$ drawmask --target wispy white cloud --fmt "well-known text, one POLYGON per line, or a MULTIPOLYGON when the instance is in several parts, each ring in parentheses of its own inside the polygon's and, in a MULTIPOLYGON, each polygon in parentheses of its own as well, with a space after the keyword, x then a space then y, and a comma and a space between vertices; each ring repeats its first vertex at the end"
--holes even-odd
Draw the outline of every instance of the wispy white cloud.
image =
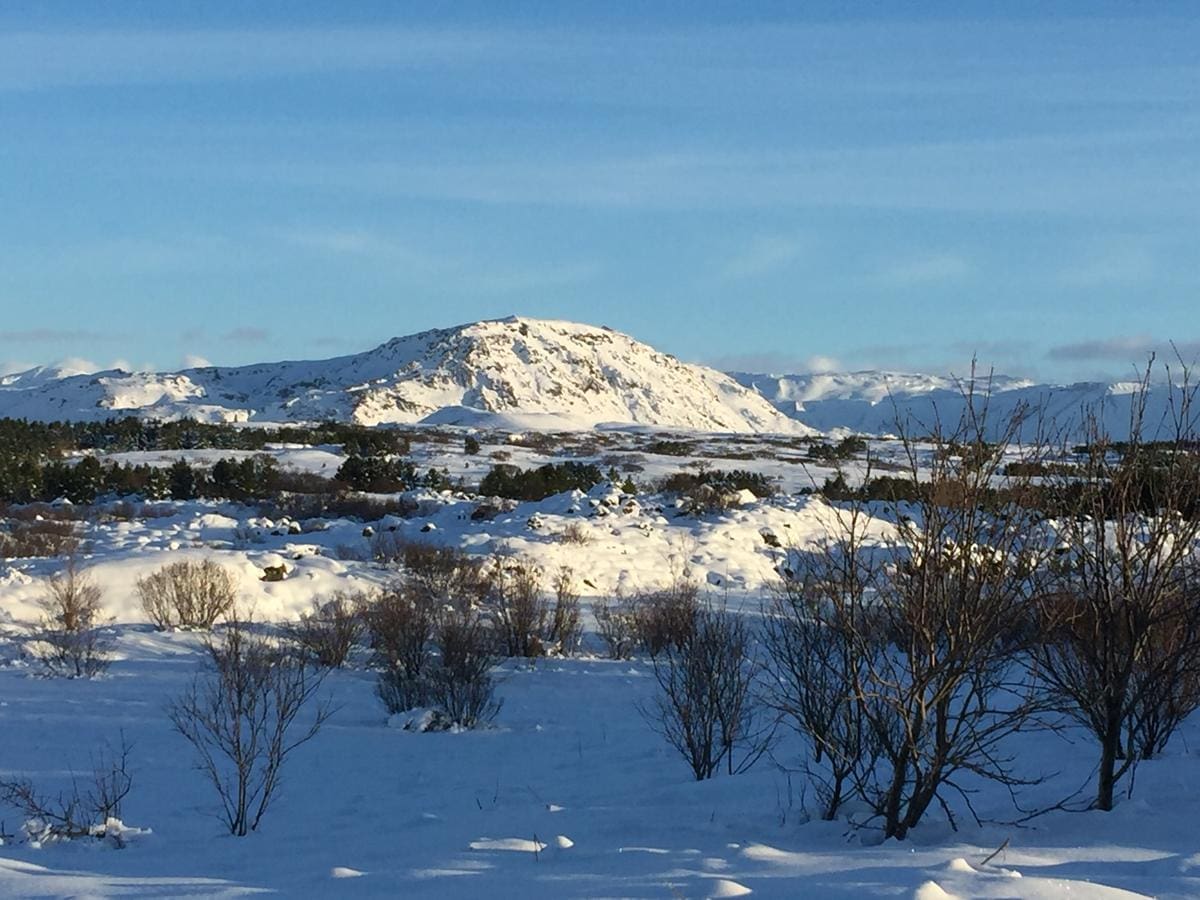
POLYGON ((723 276, 734 279, 759 277, 792 266, 811 250, 814 242, 809 235, 802 233, 759 236, 725 262, 720 270, 723 276))
POLYGON ((870 278, 877 284, 903 287, 933 285, 962 281, 971 275, 974 269, 970 261, 963 257, 952 253, 937 253, 895 262, 883 267, 870 278))
POLYGON ((1052 360, 1069 362, 1106 361, 1139 365, 1145 363, 1151 354, 1170 363, 1180 356, 1184 363, 1191 365, 1200 357, 1200 340, 1168 340, 1141 334, 1094 339, 1052 346, 1047 352, 1047 357, 1052 360))
POLYGON ((844 367, 840 360, 832 356, 819 354, 801 357, 780 353, 743 353, 724 355, 710 358, 704 363, 721 371, 777 375, 843 371, 844 367))
POLYGON ((181 362, 182 368, 186 369, 195 368, 206 368, 211 366, 212 364, 206 357, 194 354, 185 354, 182 358, 181 362))

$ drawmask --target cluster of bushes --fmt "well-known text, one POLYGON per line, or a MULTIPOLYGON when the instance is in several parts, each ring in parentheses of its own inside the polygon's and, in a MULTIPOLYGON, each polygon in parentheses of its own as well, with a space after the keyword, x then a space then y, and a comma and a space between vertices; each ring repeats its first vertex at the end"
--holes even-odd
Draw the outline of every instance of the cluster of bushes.
POLYGON ((146 465, 104 464, 91 455, 77 460, 39 462, 30 458, 0 459, 0 500, 16 503, 50 502, 64 497, 75 504, 92 504, 101 498, 137 496, 148 500, 213 498, 241 501, 277 499, 286 494, 336 495, 348 491, 391 493, 422 485, 438 490, 454 487, 445 471, 432 469, 420 476, 410 461, 393 456, 350 456, 331 478, 279 469, 273 457, 261 454, 242 458, 222 458, 210 466, 191 464, 182 458, 166 468, 146 465))
POLYGON ((685 441, 658 439, 642 447, 645 452, 657 455, 677 456, 678 457, 691 455, 695 449, 694 443, 685 441))
POLYGON ((685 575, 677 573, 665 587, 628 594, 619 593, 614 597, 597 601, 594 610, 599 635, 610 659, 628 659, 638 649, 655 659, 667 646, 678 645, 680 638, 689 632, 701 608, 699 584, 685 575))
POLYGON ((44 519, 23 520, 17 519, 0 520, 0 557, 10 559, 67 556, 74 552, 78 545, 75 522, 68 520, 44 519))
POLYGON ((389 493, 403 491, 414 487, 418 480, 416 469, 410 461, 399 457, 380 455, 350 455, 338 469, 335 476, 336 480, 357 491, 380 493, 389 493))
POLYGON ((771 480, 763 474, 744 470, 717 470, 703 467, 696 471, 683 471, 674 473, 659 481, 657 488, 663 492, 677 494, 684 501, 687 511, 695 513, 713 512, 726 509, 734 503, 738 492, 748 490, 759 498, 771 497, 775 492, 775 487, 771 480))
POLYGON ((384 453, 404 455, 410 451, 407 437, 397 430, 334 422, 328 422, 311 426, 251 427, 201 423, 186 419, 169 422, 145 420, 130 416, 97 422, 40 422, 0 417, 0 457, 24 456, 37 459, 58 458, 76 451, 97 450, 112 452, 205 449, 260 451, 273 444, 293 443, 313 446, 327 444, 343 446, 348 454, 368 455, 384 453))
POLYGON ((540 500, 552 495, 576 489, 586 491, 604 479, 603 474, 597 466, 570 461, 557 464, 549 464, 526 471, 516 466, 502 464, 494 466, 482 480, 478 492, 486 496, 500 497, 527 501, 540 500))
POLYGON ((830 444, 822 442, 814 442, 807 445, 806 456, 810 459, 825 462, 838 462, 852 459, 865 453, 867 449, 866 440, 856 435, 852 435, 843 438, 835 444, 830 444))

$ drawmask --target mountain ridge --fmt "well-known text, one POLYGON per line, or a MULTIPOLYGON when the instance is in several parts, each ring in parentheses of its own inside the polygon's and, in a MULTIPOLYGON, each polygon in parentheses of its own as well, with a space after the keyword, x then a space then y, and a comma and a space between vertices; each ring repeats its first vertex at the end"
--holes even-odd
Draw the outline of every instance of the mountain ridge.
POLYGON ((809 429, 778 411, 764 398, 714 369, 686 363, 612 329, 564 321, 510 316, 392 338, 369 351, 321 360, 290 360, 233 367, 208 366, 161 373, 129 373, 117 370, 56 378, 44 377, 45 369, 7 376, 0 384, 0 415, 24 418, 89 420, 125 415, 170 419, 187 417, 216 422, 346 420, 368 425, 428 423, 574 429, 606 424, 679 428, 702 431, 809 433, 809 429))
MULTIPOLYGON (((110 370, 83 375, 69 368, 44 366, 0 377, 0 416, 41 420, 92 420, 128 415, 162 419, 192 418, 212 422, 295 422, 334 419, 368 425, 421 423, 494 427, 510 430, 578 430, 601 426, 669 428, 716 432, 809 434, 854 432, 863 434, 926 433, 935 422, 955 423, 964 408, 962 377, 883 371, 793 374, 724 373, 680 360, 611 328, 559 320, 510 316, 394 337, 367 351, 320 360, 288 360, 231 367, 208 366, 156 373, 110 370)), ((1091 413, 1115 439, 1128 435, 1132 385, 1124 382, 1081 382, 1068 385, 1040 384, 1027 379, 996 375, 977 377, 976 386, 986 389, 994 430, 1022 407, 1040 411, 1021 431, 1021 439, 1032 439, 1041 430, 1083 438, 1091 413)), ((1172 392, 1157 386, 1149 392, 1148 423, 1168 416, 1172 392)))

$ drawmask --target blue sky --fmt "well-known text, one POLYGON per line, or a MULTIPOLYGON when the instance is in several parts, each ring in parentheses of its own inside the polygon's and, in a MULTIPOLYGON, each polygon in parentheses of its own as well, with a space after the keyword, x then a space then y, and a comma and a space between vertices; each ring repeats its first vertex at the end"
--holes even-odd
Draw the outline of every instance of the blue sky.
POLYGON ((1171 340, 1192 360, 1200 351, 1200 12, 1194 4, 680 3, 9 3, 0 6, 0 368, 70 359, 172 369, 201 358, 222 364, 333 355, 365 349, 397 334, 515 313, 608 324, 686 359, 755 370, 879 367, 961 371, 973 353, 997 370, 1062 381, 1121 374, 1171 340))

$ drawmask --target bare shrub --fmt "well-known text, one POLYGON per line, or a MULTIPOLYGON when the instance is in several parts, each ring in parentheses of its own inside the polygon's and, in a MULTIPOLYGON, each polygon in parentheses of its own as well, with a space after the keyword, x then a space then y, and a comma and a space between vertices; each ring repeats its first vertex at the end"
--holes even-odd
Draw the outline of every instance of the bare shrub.
POLYGON ((241 836, 256 830, 276 793, 284 763, 297 748, 313 738, 332 712, 328 703, 315 700, 325 671, 309 665, 308 661, 252 632, 248 624, 234 621, 225 628, 220 638, 209 638, 207 667, 184 693, 168 705, 168 714, 175 729, 194 747, 199 770, 204 773, 219 797, 222 819, 232 835, 241 836), (301 721, 301 713, 311 706, 311 714, 301 721))
POLYGON ((411 589, 420 593, 430 602, 441 606, 476 605, 485 603, 491 590, 492 570, 484 565, 484 561, 455 548, 439 547, 424 543, 414 542, 406 544, 400 558, 405 582, 411 589))
POLYGON ((323 603, 314 599, 311 611, 301 615, 298 621, 285 627, 285 633, 316 665, 327 668, 341 668, 346 662, 352 650, 359 642, 365 629, 363 614, 366 599, 360 594, 350 594, 339 592, 323 603))
POLYGON ((1032 577, 1045 553, 1045 544, 1028 479, 1007 478, 1001 494, 992 487, 1001 480, 1005 449, 1027 428, 1028 409, 1020 408, 1002 420, 989 420, 987 391, 977 392, 974 378, 962 387, 962 414, 956 425, 945 429, 938 421, 928 430, 934 453, 911 437, 910 423, 897 423, 911 480, 923 472, 928 485, 899 517, 894 535, 885 539, 886 564, 872 584, 869 604, 860 613, 832 620, 861 670, 860 709, 881 764, 864 767, 855 792, 872 807, 886 837, 904 839, 932 807, 942 808, 954 828, 954 800, 975 817, 963 778, 991 780, 1011 792, 1039 780, 1016 773, 1009 738, 1024 728, 1039 709, 1035 678, 1021 663, 1022 646, 1014 641, 1014 624, 1023 622, 1033 591, 1032 577))
POLYGON ((1200 561, 1195 550, 1200 534, 1200 455, 1197 451, 1195 391, 1185 366, 1181 378, 1168 379, 1170 401, 1164 422, 1158 425, 1146 419, 1153 367, 1152 359, 1130 400, 1129 440, 1118 444, 1109 437, 1096 414, 1090 417, 1087 451, 1073 468, 1053 471, 1049 479, 1066 504, 1065 514, 1053 521, 1059 556, 1045 571, 1045 583, 1038 602, 1040 639, 1032 648, 1036 669, 1058 707, 1093 734, 1101 747, 1095 808, 1111 810, 1117 784, 1142 760, 1160 753, 1182 719, 1200 706, 1200 561))
POLYGON ((694 628, 696 616, 700 608, 698 583, 680 573, 665 587, 658 590, 642 593, 635 597, 637 639, 643 650, 654 658, 670 645, 678 645, 688 638, 694 628))
POLYGON ((549 601, 542 587, 540 572, 531 561, 499 556, 494 559, 489 605, 502 651, 509 657, 534 657, 544 655, 549 632, 550 610, 549 601))
POLYGON ((73 555, 78 548, 76 526, 74 521, 45 519, 28 520, 13 519, 6 530, 0 530, 0 557, 15 558, 48 558, 73 555))
POLYGON ((710 779, 724 765, 729 775, 746 771, 768 750, 772 728, 763 722, 753 692, 759 669, 748 628, 742 618, 724 611, 705 607, 696 611, 692 629, 681 635, 678 643, 668 642, 654 659, 654 673, 660 691, 653 701, 640 707, 644 717, 688 763, 696 780, 710 779))
POLYGON ((438 711, 437 721, 444 727, 475 728, 486 724, 499 712, 491 671, 496 663, 497 638, 491 623, 489 604, 494 571, 461 551, 412 542, 401 553, 402 576, 368 604, 366 616, 379 671, 375 692, 390 714, 425 706, 438 711))
POLYGON ((834 820, 857 783, 876 764, 879 752, 873 737, 866 708, 871 656, 880 651, 884 639, 872 622, 867 598, 880 574, 877 560, 865 544, 868 515, 860 506, 838 512, 838 530, 814 548, 790 551, 786 577, 776 585, 763 609, 763 638, 767 674, 766 701, 797 733, 806 744, 805 772, 814 786, 823 820, 834 820))
POLYGON ((443 712, 451 725, 468 729, 483 727, 494 719, 503 704, 494 697, 495 685, 491 672, 498 661, 493 648, 497 645, 487 622, 478 607, 460 607, 444 611, 437 628, 437 642, 440 653, 428 674, 430 705, 443 712))
POLYGON ((105 671, 110 663, 109 654, 112 643, 100 632, 102 591, 86 572, 79 570, 74 560, 70 560, 64 570, 49 579, 47 592, 40 602, 43 610, 43 622, 39 637, 38 656, 50 674, 71 677, 92 677, 105 671))
POLYGON ((111 840, 117 847, 123 846, 120 831, 109 827, 111 820, 120 820, 123 801, 132 790, 133 780, 129 766, 130 746, 123 738, 118 751, 106 745, 93 759, 90 787, 82 788, 78 779, 72 779, 70 790, 51 795, 42 792, 27 778, 0 781, 0 801, 17 809, 24 818, 24 833, 30 841, 68 840, 86 837, 111 840))
POLYGON ((402 579, 376 595, 364 608, 375 664, 381 669, 377 679, 376 692, 389 714, 425 706, 428 701, 428 687, 426 676, 431 664, 433 635, 441 609, 434 598, 402 579))
POLYGON ((564 566, 553 577, 551 587, 555 597, 548 630, 548 638, 561 655, 569 655, 577 651, 582 639, 582 614, 580 606, 580 597, 575 587, 574 574, 570 567, 564 566))
POLYGON ((234 574, 212 560, 206 559, 199 562, 183 560, 168 564, 156 572, 137 581, 137 590, 148 618, 158 629, 187 628, 210 630, 217 620, 231 612, 237 596, 237 583, 234 574))
POLYGON ((579 546, 587 545, 591 541, 591 537, 586 528, 581 522, 572 522, 563 528, 559 535, 559 540, 561 543, 579 546))
POLYGON ((638 627, 637 612, 631 598, 618 591, 614 597, 597 599, 593 608, 593 613, 597 623, 597 631, 604 644, 609 658, 617 660, 630 658, 637 644, 638 627))

